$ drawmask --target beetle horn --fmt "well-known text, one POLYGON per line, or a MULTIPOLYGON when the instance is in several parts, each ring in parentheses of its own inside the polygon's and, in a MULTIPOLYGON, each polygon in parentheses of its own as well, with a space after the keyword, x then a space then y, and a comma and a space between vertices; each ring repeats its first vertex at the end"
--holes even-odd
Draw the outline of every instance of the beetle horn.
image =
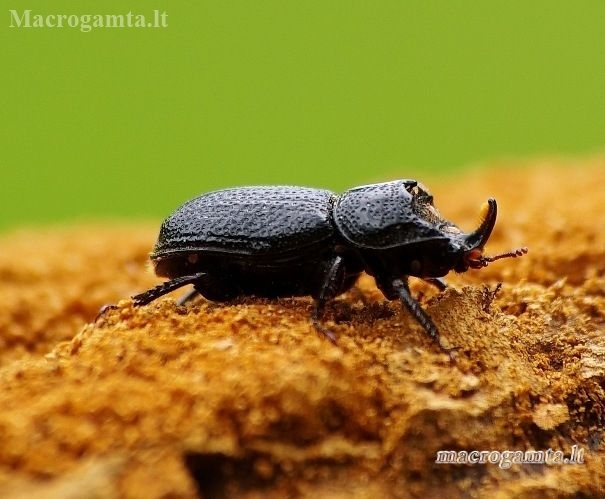
POLYGON ((497 204, 495 199, 491 198, 482 206, 480 215, 481 217, 481 222, 476 230, 466 236, 465 240, 469 249, 483 248, 487 242, 491 234, 496 222, 497 212, 497 204))

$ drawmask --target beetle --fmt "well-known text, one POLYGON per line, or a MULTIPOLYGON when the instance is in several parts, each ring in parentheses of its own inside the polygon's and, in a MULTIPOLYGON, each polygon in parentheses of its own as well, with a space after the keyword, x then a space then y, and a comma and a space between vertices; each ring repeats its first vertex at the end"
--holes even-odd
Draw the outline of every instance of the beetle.
POLYGON ((232 188, 206 193, 183 204, 162 223, 156 245, 150 256, 156 275, 168 278, 164 283, 133 297, 134 306, 142 306, 176 289, 193 283, 193 290, 179 302, 183 304, 198 293, 211 301, 224 302, 240 296, 278 297, 310 295, 315 301, 311 319, 315 328, 334 343, 336 336, 321 323, 326 303, 351 288, 363 271, 373 276, 378 287, 388 300, 399 299, 433 340, 439 344, 439 332, 432 320, 410 293, 407 277, 412 276, 426 280, 442 291, 447 287, 442 279, 449 271, 464 272, 470 268, 479 269, 498 259, 524 255, 527 247, 492 256, 483 256, 483 250, 496 223, 497 203, 492 197, 482 207, 482 220, 474 231, 465 233, 441 216, 434 206, 432 194, 416 180, 406 179, 355 187, 338 196, 329 190, 288 186, 253 186, 232 188))

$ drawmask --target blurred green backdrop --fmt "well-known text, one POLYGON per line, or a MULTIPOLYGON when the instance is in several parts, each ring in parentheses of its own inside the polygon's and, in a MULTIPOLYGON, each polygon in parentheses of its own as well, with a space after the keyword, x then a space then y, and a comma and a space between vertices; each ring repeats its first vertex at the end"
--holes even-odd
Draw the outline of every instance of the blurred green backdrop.
POLYGON ((604 150, 605 136, 605 2, 510 1, 506 2, 369 0, 324 0, 106 1, 90 3, 44 0, 7 0, 2 11, 1 133, 0 229, 27 224, 88 218, 137 217, 161 218, 183 201, 205 190, 240 184, 287 183, 342 189, 356 184, 399 176, 423 177, 496 157, 549 154, 581 154, 604 150), (11 10, 31 9, 33 14, 153 14, 153 8, 167 13, 167 28, 98 28, 84 33, 78 28, 11 28, 11 10))

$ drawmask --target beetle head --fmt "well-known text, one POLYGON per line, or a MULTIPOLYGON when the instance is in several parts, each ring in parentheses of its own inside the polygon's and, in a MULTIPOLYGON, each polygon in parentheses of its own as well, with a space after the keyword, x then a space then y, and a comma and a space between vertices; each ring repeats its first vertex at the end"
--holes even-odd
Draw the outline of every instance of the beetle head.
POLYGON ((491 256, 483 256, 484 248, 494 228, 497 216, 497 204, 495 199, 489 199, 483 206, 481 212, 481 222, 475 230, 469 233, 464 233, 454 224, 442 218, 432 204, 432 199, 423 199, 422 192, 418 197, 414 208, 416 213, 424 220, 434 225, 439 231, 442 237, 423 243, 418 243, 414 250, 408 257, 410 261, 409 274, 418 277, 441 277, 445 275, 451 270, 458 272, 466 272, 469 268, 476 269, 486 267, 489 263, 504 258, 512 258, 521 256, 527 252, 527 248, 521 248, 491 256))
POLYGON ((496 222, 497 212, 497 204, 495 199, 491 198, 481 207, 481 222, 475 231, 470 233, 464 237, 464 243, 462 251, 462 257, 453 269, 458 272, 464 272, 470 268, 477 269, 485 267, 492 262, 504 258, 513 258, 521 256, 527 253, 527 248, 520 248, 491 256, 483 256, 484 247, 490 237, 496 222))

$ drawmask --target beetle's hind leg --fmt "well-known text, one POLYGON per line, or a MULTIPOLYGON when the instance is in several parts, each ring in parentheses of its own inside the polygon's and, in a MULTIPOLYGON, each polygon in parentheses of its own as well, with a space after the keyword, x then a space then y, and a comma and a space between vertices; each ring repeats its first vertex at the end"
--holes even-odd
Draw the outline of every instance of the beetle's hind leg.
POLYGON ((204 272, 200 272, 195 274, 177 277, 163 283, 142 293, 136 295, 132 297, 135 306, 143 306, 153 301, 162 296, 186 285, 194 283, 207 274, 204 272))
POLYGON ((324 335, 329 340, 335 344, 337 337, 333 332, 323 325, 321 320, 325 310, 325 306, 327 302, 337 296, 342 287, 345 272, 344 261, 342 257, 336 256, 329 264, 321 287, 318 295, 316 298, 314 309, 311 318, 313 325, 317 331, 324 335))

